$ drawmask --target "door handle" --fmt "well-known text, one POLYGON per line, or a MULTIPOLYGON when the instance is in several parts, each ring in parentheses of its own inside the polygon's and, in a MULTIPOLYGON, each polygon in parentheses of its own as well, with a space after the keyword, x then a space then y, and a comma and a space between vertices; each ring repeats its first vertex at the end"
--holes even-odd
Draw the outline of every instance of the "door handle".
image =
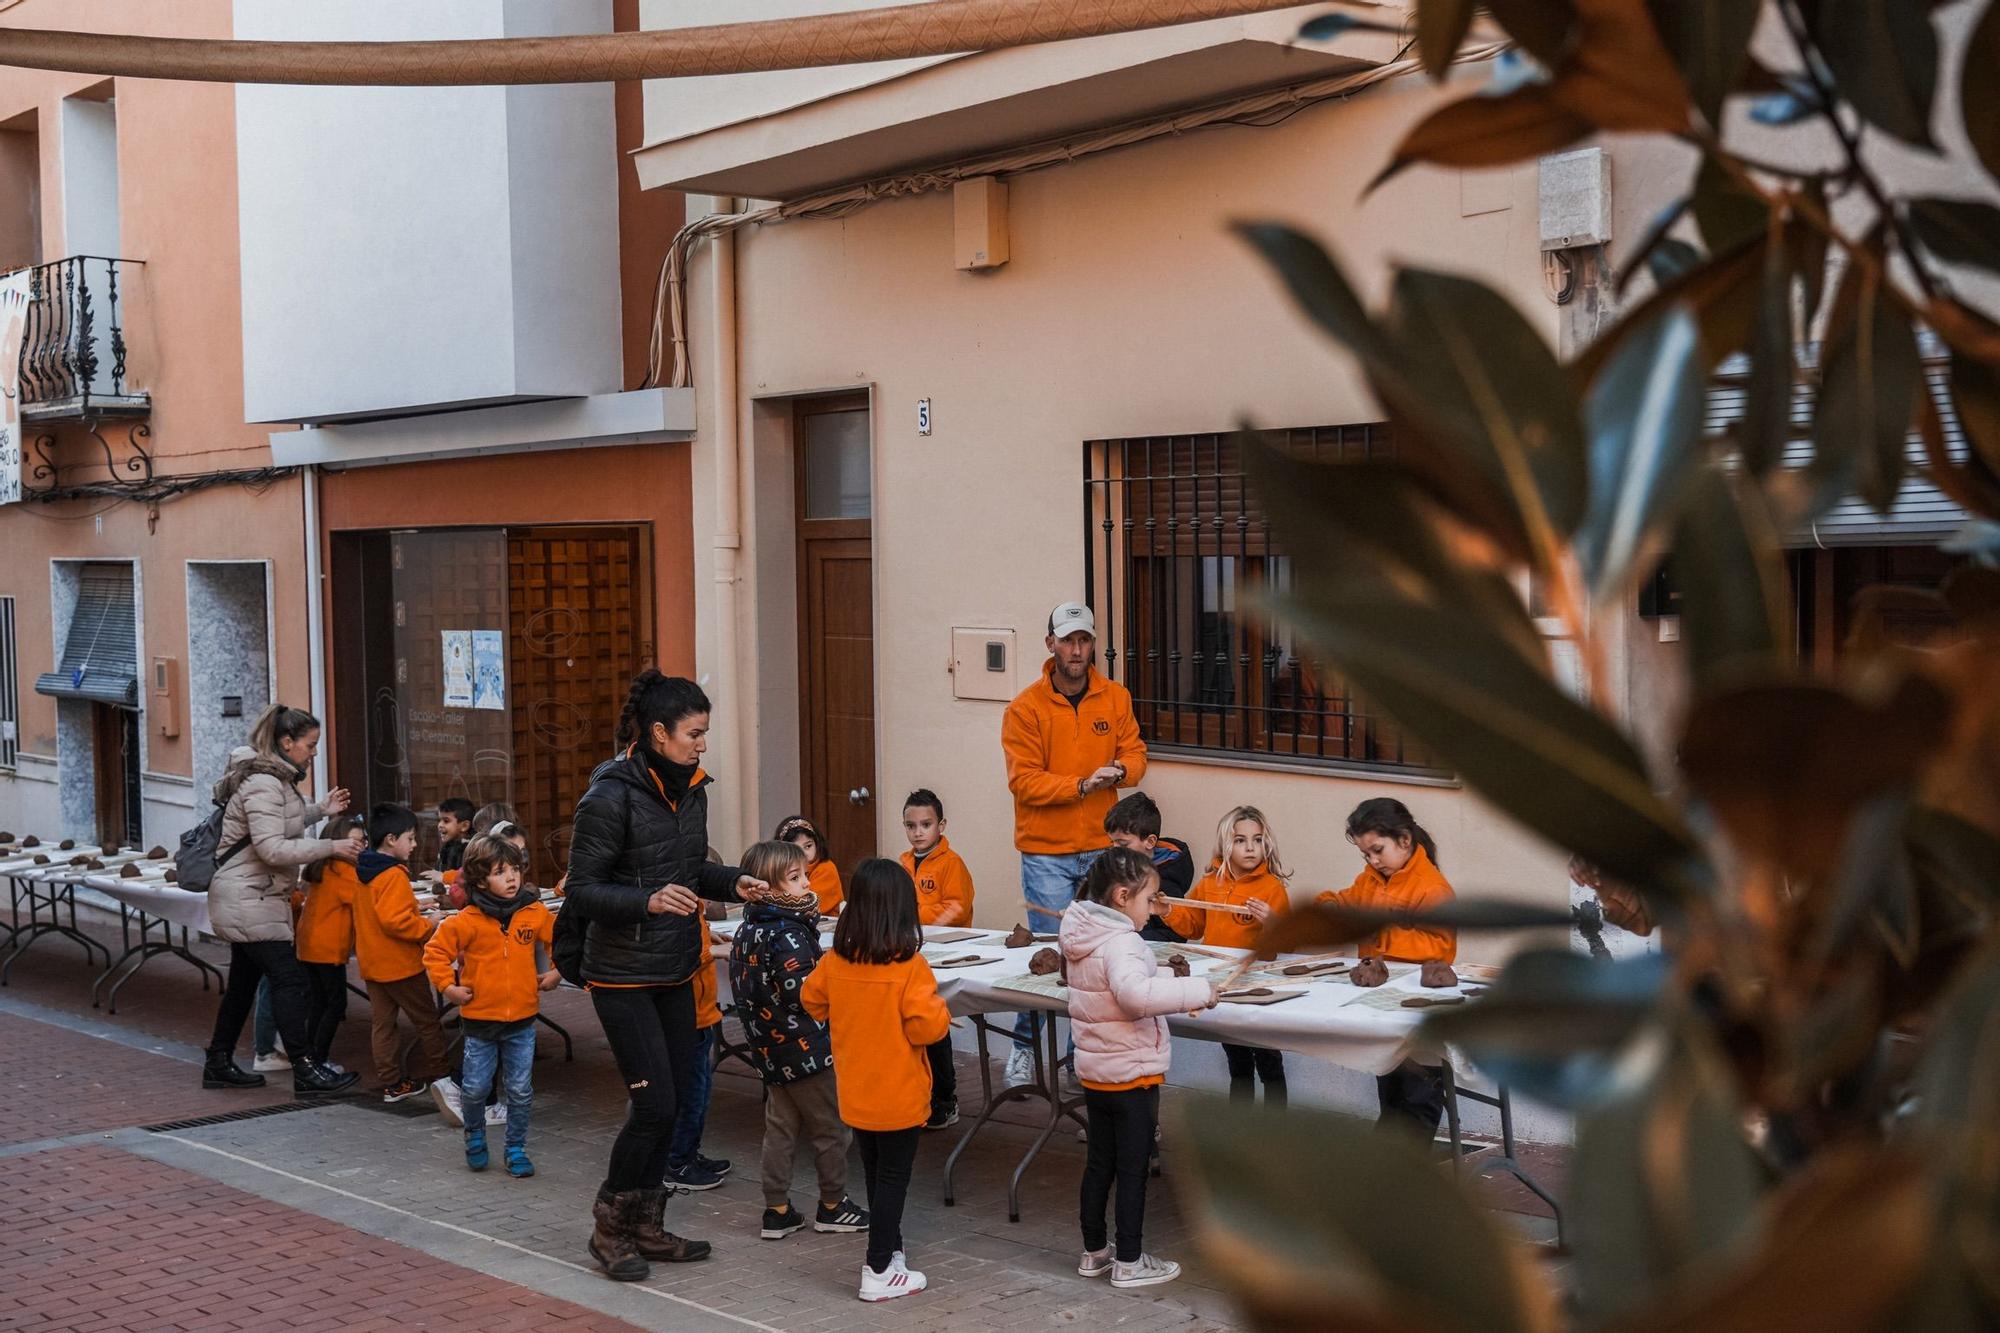
POLYGON ((851 805, 858 806, 865 805, 871 798, 871 792, 864 786, 849 791, 848 796, 851 805))

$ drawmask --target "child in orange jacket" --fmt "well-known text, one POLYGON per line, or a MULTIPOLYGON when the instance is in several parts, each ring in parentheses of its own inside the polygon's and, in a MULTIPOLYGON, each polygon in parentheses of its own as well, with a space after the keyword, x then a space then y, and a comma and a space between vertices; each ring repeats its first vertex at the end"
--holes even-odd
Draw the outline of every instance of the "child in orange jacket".
POLYGON ((800 847, 807 855, 809 886, 818 897, 818 909, 821 915, 832 916, 840 912, 844 899, 842 881, 823 833, 807 816, 800 814, 781 821, 772 840, 790 842, 800 847))
MULTIPOLYGON (((1252 948, 1265 921, 1289 911, 1288 871, 1284 868, 1269 821, 1259 809, 1245 805, 1230 810, 1219 823, 1213 861, 1207 874, 1188 895, 1192 900, 1241 906, 1241 912, 1226 913, 1179 906, 1164 914, 1164 923, 1190 941, 1199 940, 1219 947, 1252 948)), ((1288 1096, 1282 1052, 1271 1049, 1223 1043, 1234 1100, 1253 1100, 1257 1081, 1262 1081, 1266 1105, 1285 1106, 1288 1096)))
POLYGON ((914 882, 898 863, 871 857, 856 868, 832 945, 800 990, 805 1013, 829 1025, 842 1120, 851 1128, 863 1161, 870 1215, 869 1244, 858 1291, 862 1301, 883 1301, 924 1290, 928 1280, 906 1264, 900 1225, 918 1141, 931 1101, 931 1076, 926 1050, 948 1032, 950 1017, 923 956, 914 882))
MULTIPOLYGON (((943 834, 946 824, 941 799, 929 789, 919 788, 907 797, 902 813, 904 830, 911 848, 900 856, 900 864, 915 882, 920 926, 968 926, 972 920, 974 885, 968 869, 943 834)), ((932 1104, 925 1130, 942 1130, 956 1123, 959 1117, 955 1067, 951 1040, 948 1033, 928 1051, 932 1074, 932 1104)))
MULTIPOLYGON (((320 1063, 329 1063, 329 1051, 345 1015, 347 962, 354 952, 353 894, 360 886, 353 865, 331 858, 308 866, 303 875, 307 888, 295 929, 295 952, 308 978, 307 1014, 308 1056, 320 1063)), ((341 842, 363 826, 358 818, 340 817, 329 821, 320 836, 341 842)))
MULTIPOLYGON (((1366 866, 1347 890, 1320 894, 1317 902, 1367 910, 1422 911, 1454 900, 1455 892, 1437 867, 1437 845, 1402 802, 1388 797, 1361 802, 1348 818, 1347 838, 1361 853, 1366 866)), ((1446 1104, 1442 1068, 1406 1060, 1398 1068, 1378 1077, 1379 1126, 1408 1128, 1413 1121, 1427 1139, 1434 1138, 1446 1104)), ((1456 961, 1456 933, 1449 929, 1391 924, 1360 946, 1360 953, 1406 962, 1456 961)))
POLYGON ((425 974, 423 948, 435 926, 421 913, 407 872, 407 862, 416 845, 417 818, 407 806, 384 803, 372 808, 367 827, 371 850, 361 854, 356 866, 359 885, 353 895, 355 953, 370 999, 372 1052, 386 1103, 397 1103, 425 1093, 430 1081, 448 1074, 447 1051, 439 1020, 438 1007, 425 974), (401 1071, 398 1014, 408 1018, 419 1037, 421 1062, 416 1078, 401 1071))
POLYGON ((539 970, 538 953, 552 946, 554 918, 524 880, 525 854, 504 837, 487 834, 470 840, 461 865, 469 904, 440 925, 422 950, 430 981, 446 999, 458 1005, 464 1040, 460 1086, 467 1166, 479 1172, 489 1165, 485 1110, 492 1098, 497 1074, 504 1089, 507 1112, 504 1157, 508 1175, 521 1178, 535 1174, 525 1148, 532 1107, 532 1070, 540 992, 553 989, 561 979, 555 969, 539 970))

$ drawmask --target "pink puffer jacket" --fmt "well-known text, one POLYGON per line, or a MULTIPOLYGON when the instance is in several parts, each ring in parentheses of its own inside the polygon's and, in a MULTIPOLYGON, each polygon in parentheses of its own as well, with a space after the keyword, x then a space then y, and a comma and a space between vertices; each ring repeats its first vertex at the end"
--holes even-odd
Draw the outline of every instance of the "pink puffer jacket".
POLYGON ((1131 920, 1112 908, 1079 899, 1064 910, 1058 939, 1066 960, 1077 1077, 1088 1084, 1115 1085, 1166 1072, 1170 1063, 1169 1033, 1163 1015, 1204 1009, 1209 1003, 1210 987, 1206 979, 1157 975, 1156 957, 1131 920))

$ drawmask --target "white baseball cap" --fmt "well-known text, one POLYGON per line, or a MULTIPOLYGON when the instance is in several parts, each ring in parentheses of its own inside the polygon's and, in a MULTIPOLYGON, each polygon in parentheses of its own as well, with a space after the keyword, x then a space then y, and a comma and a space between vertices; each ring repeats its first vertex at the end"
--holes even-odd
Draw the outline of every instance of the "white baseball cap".
POLYGON ((1077 632, 1083 632, 1094 638, 1096 634, 1094 614, 1088 606, 1077 602, 1066 602, 1055 607, 1050 616, 1050 634, 1057 639, 1064 639, 1077 632))

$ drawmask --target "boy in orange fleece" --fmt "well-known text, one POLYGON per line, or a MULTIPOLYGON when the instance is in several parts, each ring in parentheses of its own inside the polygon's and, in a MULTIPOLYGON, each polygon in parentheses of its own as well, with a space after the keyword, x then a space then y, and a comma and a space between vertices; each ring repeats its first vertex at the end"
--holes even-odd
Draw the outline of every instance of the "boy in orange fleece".
MULTIPOLYGON (((900 856, 900 863, 915 883, 920 926, 968 926, 972 918, 974 886, 968 869, 945 837, 945 820, 941 799, 929 789, 921 788, 908 795, 903 810, 903 827, 911 848, 900 856)), ((952 1043, 948 1034, 928 1049, 932 1077, 931 1112, 923 1128, 940 1131, 956 1123, 959 1117, 952 1043)))
POLYGON ((435 927, 420 911, 407 872, 407 862, 416 845, 417 818, 408 807, 384 803, 372 808, 367 828, 371 849, 361 854, 355 866, 360 883, 353 896, 355 954, 370 998, 372 1051, 386 1104, 400 1102, 424 1094, 430 1081, 448 1073, 447 1052, 435 999, 425 973, 422 949, 435 927), (397 1015, 407 1016, 420 1039, 421 1077, 410 1077, 401 1070, 397 1015))
MULTIPOLYGON (((1171 909, 1163 918, 1168 926, 1188 940, 1229 948, 1252 948, 1264 922, 1289 910, 1288 872, 1284 869, 1268 819, 1255 807, 1239 806, 1226 813, 1218 827, 1214 858, 1209 871, 1188 896, 1195 901, 1241 906, 1242 912, 1227 913, 1182 906, 1171 909)), ((1283 1106, 1287 1101, 1287 1084, 1281 1051, 1226 1043, 1222 1044, 1230 1075, 1232 1099, 1254 1099, 1256 1081, 1262 1080, 1266 1105, 1283 1106)))
MULTIPOLYGON (((331 857, 308 867, 303 876, 308 888, 295 928, 295 953, 307 975, 309 986, 307 1008, 308 1054, 315 1062, 330 1064, 330 1050, 346 1009, 346 963, 353 953, 353 897, 359 886, 353 865, 331 857)), ((359 819, 345 816, 329 821, 321 835, 330 840, 341 841, 363 827, 359 819)))
POLYGON ((461 869, 469 904, 442 923, 422 951, 431 982, 445 998, 459 1005, 464 1038, 461 1089, 467 1166, 479 1172, 489 1165, 485 1116, 497 1075, 504 1086, 507 1112, 504 1155, 507 1174, 519 1179, 535 1174, 525 1148, 532 1107, 532 1070, 540 992, 553 989, 561 980, 556 970, 538 971, 537 946, 545 951, 552 946, 554 918, 524 881, 525 854, 506 839, 489 834, 474 838, 466 847, 461 869))

